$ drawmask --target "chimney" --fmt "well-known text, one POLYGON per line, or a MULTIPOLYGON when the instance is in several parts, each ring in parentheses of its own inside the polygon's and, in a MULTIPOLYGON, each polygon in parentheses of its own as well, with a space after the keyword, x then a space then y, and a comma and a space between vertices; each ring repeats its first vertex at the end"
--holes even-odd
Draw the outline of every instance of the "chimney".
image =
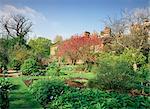
POLYGON ((83 33, 84 38, 85 37, 89 37, 90 36, 90 32, 86 31, 83 33))

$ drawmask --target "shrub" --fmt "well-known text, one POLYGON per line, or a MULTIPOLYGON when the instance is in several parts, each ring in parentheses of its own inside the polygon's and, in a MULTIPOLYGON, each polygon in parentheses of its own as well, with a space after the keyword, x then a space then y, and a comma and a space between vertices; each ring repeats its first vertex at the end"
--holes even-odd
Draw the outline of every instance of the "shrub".
POLYGON ((46 73, 48 76, 58 76, 63 75, 63 72, 60 71, 61 69, 57 61, 53 61, 55 62, 50 63, 46 69, 47 70, 46 73))
POLYGON ((125 91, 133 87, 132 84, 133 86, 134 80, 134 74, 135 74, 133 70, 129 65, 127 62, 115 61, 108 60, 106 61, 107 60, 100 62, 99 65, 99 69, 98 69, 96 78, 90 81, 89 82, 89 86, 92 87, 94 86, 101 89, 108 90, 125 91))
POLYGON ((12 90, 14 86, 12 83, 5 79, 2 79, 0 82, 0 108, 3 109, 8 109, 9 107, 9 95, 8 95, 11 89, 12 90))
MULTIPOLYGON (((145 63, 145 58, 141 53, 136 50, 130 49, 131 50, 126 50, 122 53, 124 54, 116 55, 112 53, 107 53, 103 52, 99 54, 99 56, 97 64, 98 68, 96 69, 97 75, 95 79, 89 80, 88 85, 91 87, 95 87, 106 90, 107 90, 126 91, 132 88, 134 88, 133 89, 137 87, 137 79, 144 79, 144 77, 138 74, 139 71, 145 63), (138 65, 135 67, 134 64, 138 65), (138 67, 138 69, 136 68, 137 67, 138 67)), ((139 83, 138 84, 139 86, 139 83)))
POLYGON ((77 90, 79 91, 69 93, 65 93, 61 96, 59 96, 56 100, 52 101, 51 105, 48 107, 51 109, 132 109, 130 108, 139 109, 145 109, 149 107, 150 106, 149 104, 148 97, 132 97, 125 94, 111 93, 107 93, 99 90, 93 89, 83 89, 81 90, 77 90))
POLYGON ((58 98, 58 96, 59 96, 68 91, 76 90, 74 89, 73 89, 65 85, 62 81, 55 79, 52 80, 39 80, 34 83, 33 84, 30 88, 31 93, 32 93, 37 101, 44 107, 46 107, 47 104, 52 101, 58 98))
POLYGON ((38 68, 36 60, 32 58, 28 58, 30 59, 25 60, 23 64, 21 66, 21 70, 23 75, 30 75, 35 73, 38 72, 38 68))
POLYGON ((145 65, 139 69, 136 73, 137 73, 136 78, 136 83, 135 88, 145 93, 149 94, 150 92, 149 88, 150 82, 150 65, 145 65))
POLYGON ((120 59, 123 60, 124 60, 131 64, 132 65, 135 63, 139 65, 141 65, 145 64, 146 57, 140 52, 136 50, 132 49, 128 50, 126 50, 123 52, 124 53, 120 55, 120 59))
POLYGON ((15 70, 19 70, 20 69, 21 63, 19 60, 14 59, 10 61, 12 62, 9 63, 9 67, 15 70))

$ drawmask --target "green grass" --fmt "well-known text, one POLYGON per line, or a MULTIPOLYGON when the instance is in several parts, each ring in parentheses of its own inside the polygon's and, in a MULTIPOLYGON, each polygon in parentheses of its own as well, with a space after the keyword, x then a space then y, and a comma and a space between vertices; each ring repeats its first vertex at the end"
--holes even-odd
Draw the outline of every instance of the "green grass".
POLYGON ((9 80, 14 84, 18 86, 19 87, 15 90, 11 91, 9 96, 10 98, 10 109, 42 109, 40 105, 33 97, 30 93, 27 86, 24 84, 21 78, 10 78, 9 80))
POLYGON ((79 73, 73 72, 69 73, 69 72, 65 74, 68 74, 60 77, 69 78, 73 78, 77 77, 84 78, 91 79, 95 77, 95 74, 93 73, 87 72, 89 73, 79 73))

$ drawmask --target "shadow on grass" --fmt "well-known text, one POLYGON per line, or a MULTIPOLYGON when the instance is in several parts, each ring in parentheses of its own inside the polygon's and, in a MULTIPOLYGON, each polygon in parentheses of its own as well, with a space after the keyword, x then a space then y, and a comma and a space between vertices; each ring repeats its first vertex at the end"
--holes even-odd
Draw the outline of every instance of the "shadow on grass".
POLYGON ((25 92, 20 93, 18 92, 13 92, 12 94, 11 92, 10 99, 10 109, 36 109, 34 108, 38 109, 39 108, 40 109, 40 105, 36 102, 30 94, 25 92))
POLYGON ((34 98, 30 93, 28 89, 28 87, 26 87, 24 83, 19 79, 17 80, 19 81, 15 81, 13 82, 17 85, 16 86, 15 90, 11 91, 9 96, 10 104, 10 109, 42 109, 40 105, 34 98))

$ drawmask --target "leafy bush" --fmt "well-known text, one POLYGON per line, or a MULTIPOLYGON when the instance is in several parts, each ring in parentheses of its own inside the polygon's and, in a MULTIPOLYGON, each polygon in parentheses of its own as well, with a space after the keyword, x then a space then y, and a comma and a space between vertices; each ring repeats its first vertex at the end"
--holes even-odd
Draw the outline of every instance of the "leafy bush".
POLYGON ((100 62, 99 65, 99 69, 98 69, 96 78, 90 81, 89 82, 89 86, 91 87, 95 87, 106 90, 114 90, 125 91, 133 87, 132 85, 134 82, 134 76, 135 72, 133 70, 129 65, 127 62, 115 61, 108 60, 106 61, 107 60, 100 62))
POLYGON ((15 70, 19 70, 20 69, 21 63, 19 60, 14 59, 10 61, 12 62, 9 63, 9 67, 15 70))
POLYGON ((137 74, 136 79, 136 83, 135 88, 144 92, 145 93, 149 94, 150 92, 149 86, 150 84, 150 65, 146 65, 142 67, 136 72, 137 74))
POLYGON ((31 93, 32 93, 37 101, 44 107, 46 107, 47 104, 53 100, 57 99, 58 97, 59 96, 68 91, 71 91, 76 90, 65 85, 62 81, 54 79, 52 80, 41 80, 37 81, 34 83, 33 84, 30 88, 31 93))
POLYGON ((98 67, 98 69, 96 69, 97 74, 96 78, 93 79, 88 82, 89 86, 91 87, 95 87, 106 90, 126 91, 127 91, 132 88, 134 88, 133 89, 137 87, 137 79, 144 79, 143 75, 145 71, 141 71, 143 72, 141 76, 137 71, 139 71, 145 63, 145 58, 140 52, 130 49, 132 50, 126 50, 122 53, 124 54, 116 55, 112 53, 107 53, 103 52, 99 54, 98 63, 97 61, 98 67), (137 64, 138 69, 135 69, 135 66, 134 68, 133 64, 137 64))
POLYGON ((130 50, 126 50, 123 52, 124 53, 119 56, 119 60, 125 61, 129 63, 130 65, 137 64, 139 67, 140 69, 140 66, 144 65, 146 60, 146 57, 140 52, 136 50, 132 49, 130 50))
POLYGON ((12 90, 14 86, 12 83, 5 79, 2 79, 0 82, 0 108, 3 109, 8 109, 9 107, 9 95, 8 95, 11 89, 12 90))
POLYGON ((57 61, 53 61, 55 62, 50 63, 46 69, 47 71, 46 72, 48 76, 58 76, 63 75, 63 72, 60 71, 61 69, 57 61))
POLYGON ((126 95, 124 95, 116 93, 108 93, 94 89, 83 89, 75 92, 71 92, 65 93, 61 96, 59 96, 56 100, 52 101, 51 105, 48 107, 51 109, 132 109, 130 108, 139 109, 145 109, 149 107, 150 105, 149 106, 150 101, 148 101, 148 97, 133 97, 126 95))
POLYGON ((23 64, 21 66, 21 70, 23 75, 30 75, 35 73, 38 72, 38 68, 36 60, 32 58, 28 58, 30 59, 25 60, 23 64))

